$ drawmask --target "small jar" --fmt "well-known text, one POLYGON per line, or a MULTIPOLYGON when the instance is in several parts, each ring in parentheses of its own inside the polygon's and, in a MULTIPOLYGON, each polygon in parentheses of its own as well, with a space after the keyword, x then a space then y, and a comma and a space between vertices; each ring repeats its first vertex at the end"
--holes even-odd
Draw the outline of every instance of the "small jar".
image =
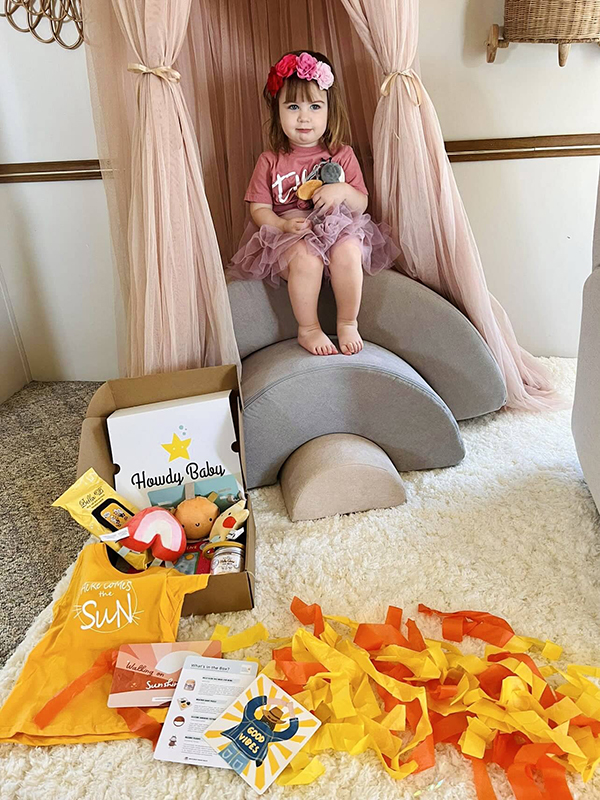
POLYGON ((236 542, 231 542, 224 546, 217 548, 212 557, 211 563, 210 574, 212 575, 243 572, 244 566, 244 545, 236 542))

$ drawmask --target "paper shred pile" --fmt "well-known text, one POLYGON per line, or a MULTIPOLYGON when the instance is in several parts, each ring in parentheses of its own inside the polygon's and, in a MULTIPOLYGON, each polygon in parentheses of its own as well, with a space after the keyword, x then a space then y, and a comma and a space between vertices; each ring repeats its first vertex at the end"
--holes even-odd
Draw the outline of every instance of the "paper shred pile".
MULTIPOLYGON (((314 625, 314 634, 300 627, 290 640, 280 640, 264 673, 318 717, 323 724, 304 749, 277 780, 282 785, 310 784, 326 771, 315 754, 332 749, 358 755, 371 748, 390 776, 400 779, 435 765, 435 744, 452 743, 472 764, 478 800, 492 800, 496 798, 485 764, 495 763, 504 770, 517 800, 571 800, 565 773, 578 773, 588 782, 600 760, 600 690, 589 678, 600 678, 600 668, 570 664, 565 672, 548 665, 539 668, 527 652, 535 649, 545 661, 558 660, 563 650, 551 642, 517 636, 507 621, 487 613, 466 611, 445 614, 420 605, 419 612, 441 618, 443 638, 458 643, 467 635, 487 643, 484 656, 464 655, 458 647, 445 641, 424 639, 415 621, 408 619, 402 633, 402 609, 390 607, 384 624, 362 624, 343 617, 324 616, 318 605, 307 605, 295 597, 290 608, 303 625, 314 625), (351 630, 352 640, 338 635, 330 623, 339 623, 351 630), (547 681, 552 675, 555 688, 547 681)), ((264 626, 258 625, 239 635, 227 638, 228 629, 219 626, 214 636, 222 641, 224 653, 268 638, 264 626)))

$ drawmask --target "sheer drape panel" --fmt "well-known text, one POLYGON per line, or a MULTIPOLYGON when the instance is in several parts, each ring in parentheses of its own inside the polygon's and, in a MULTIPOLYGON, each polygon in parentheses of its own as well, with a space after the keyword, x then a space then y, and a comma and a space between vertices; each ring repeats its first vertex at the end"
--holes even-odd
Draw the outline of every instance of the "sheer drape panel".
POLYGON ((107 200, 116 275, 115 286, 115 302, 118 320, 117 332, 119 367, 119 375, 127 374, 130 361, 127 313, 130 281, 127 235, 131 182, 131 133, 135 106, 135 83, 127 71, 128 49, 120 30, 110 2, 97 3, 93 0, 83 0, 86 59, 98 153, 107 200))
POLYGON ((129 373, 134 375, 239 361, 217 240, 204 190, 196 139, 176 71, 172 67, 186 35, 191 0, 113 0, 112 7, 122 33, 115 30, 114 21, 101 30, 99 17, 108 18, 106 7, 99 13, 95 3, 85 2, 89 16, 99 21, 94 27, 101 41, 90 44, 90 60, 102 105, 108 104, 103 120, 107 131, 108 152, 121 152, 124 171, 114 183, 119 205, 109 209, 119 220, 117 232, 123 236, 123 207, 127 207, 127 247, 117 249, 117 257, 126 255, 127 262, 121 268, 129 322, 129 373), (108 36, 125 38, 129 49, 118 46, 116 54, 108 36), (111 98, 112 84, 126 87, 111 98), (136 87, 133 99, 127 82, 136 87), (157 67, 171 68, 152 72, 157 67))
POLYGON ((430 98, 414 70, 418 38, 418 0, 341 0, 365 46, 385 76, 374 120, 373 145, 376 210, 390 226, 402 250, 401 269, 449 299, 466 314, 485 339, 498 362, 507 384, 508 404, 514 407, 539 409, 558 404, 548 379, 534 358, 519 346, 507 315, 488 291, 477 247, 446 155, 438 118, 430 98))

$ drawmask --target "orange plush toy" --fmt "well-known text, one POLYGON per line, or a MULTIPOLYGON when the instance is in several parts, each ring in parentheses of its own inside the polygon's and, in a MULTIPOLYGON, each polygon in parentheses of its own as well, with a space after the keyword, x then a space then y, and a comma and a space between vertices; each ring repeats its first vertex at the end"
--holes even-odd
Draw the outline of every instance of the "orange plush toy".
POLYGON ((197 496, 183 501, 178 505, 174 515, 183 528, 188 540, 196 540, 206 538, 210 533, 216 520, 219 516, 220 511, 217 505, 207 498, 202 496, 197 496))

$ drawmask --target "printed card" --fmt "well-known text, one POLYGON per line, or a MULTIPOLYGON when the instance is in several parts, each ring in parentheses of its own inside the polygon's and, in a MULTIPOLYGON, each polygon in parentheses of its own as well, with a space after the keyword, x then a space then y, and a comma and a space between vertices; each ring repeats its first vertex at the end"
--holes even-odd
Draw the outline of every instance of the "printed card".
POLYGON ((217 659, 221 654, 221 644, 217 641, 199 641, 168 643, 123 645, 119 649, 112 685, 107 705, 114 708, 129 707, 156 707, 167 705, 172 699, 182 667, 189 656, 205 656, 217 659))
POLYGON ((228 765, 233 769, 259 794, 263 794, 290 761, 294 758, 320 726, 320 721, 264 675, 260 675, 204 732, 204 738, 228 765))
POLYGON ((188 657, 181 672, 175 693, 160 734, 154 754, 155 759, 173 762, 226 769, 231 768, 207 744, 202 736, 204 731, 254 680, 258 668, 255 662, 199 657, 188 657))

